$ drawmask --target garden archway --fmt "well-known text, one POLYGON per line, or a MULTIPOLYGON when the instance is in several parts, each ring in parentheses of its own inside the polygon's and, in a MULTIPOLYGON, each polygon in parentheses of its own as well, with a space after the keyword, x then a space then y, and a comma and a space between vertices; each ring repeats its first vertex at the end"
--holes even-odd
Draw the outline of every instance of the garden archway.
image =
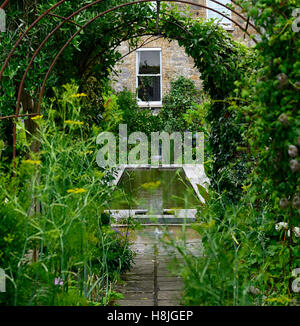
MULTIPOLYGON (((264 33, 256 48, 255 57, 246 70, 247 50, 207 24, 181 24, 187 31, 175 27, 167 17, 159 25, 167 38, 177 40, 195 60, 196 65, 201 69, 205 89, 210 96, 205 104, 209 115, 205 120, 209 128, 207 134, 211 136, 210 141, 208 169, 219 171, 220 179, 231 178, 235 181, 210 190, 203 218, 204 226, 214 225, 202 231, 210 237, 203 237, 206 249, 213 244, 216 249, 209 256, 211 265, 199 265, 199 273, 195 274, 195 279, 204 281, 196 284, 188 293, 192 304, 243 304, 250 285, 266 297, 266 301, 262 301, 252 293, 248 293, 251 304, 273 304, 275 300, 283 304, 294 304, 296 296, 290 290, 295 281, 291 272, 299 261, 299 240, 292 233, 299 228, 299 126, 297 104, 299 89, 298 75, 299 59, 295 50, 299 42, 296 32, 291 31, 293 22, 292 13, 295 4, 264 0, 257 2, 244 0, 242 5, 264 33), (227 280, 214 301, 210 301, 209 291, 215 287, 210 282, 211 271, 220 281, 227 280), (240 291, 232 291, 232 279, 240 291), (277 237, 274 231, 286 224, 277 237), (230 197, 235 192, 240 192, 240 196, 230 197), (278 281, 273 288, 274 278, 278 281), (228 253, 222 260, 224 251, 228 253), (196 291, 199 287, 205 291, 196 291)), ((20 61, 20 69, 14 72, 15 64, 24 53, 30 56, 39 45, 35 42, 32 50, 23 49, 28 43, 20 39, 20 48, 11 56, 12 62, 4 73, 1 86, 5 96, 0 96, 0 112, 12 115, 0 118, 7 119, 23 116, 38 115, 37 110, 32 113, 23 106, 19 114, 3 110, 4 104, 11 108, 15 108, 17 88, 29 59, 20 61), (12 93, 7 81, 10 76, 15 83, 12 93)), ((52 74, 47 67, 48 61, 44 61, 45 68, 37 72, 36 84, 31 86, 33 71, 38 65, 34 59, 33 68, 29 67, 24 86, 35 94, 39 93, 39 82, 49 70, 49 77, 45 86, 46 104, 51 94, 57 72, 61 67, 60 62, 72 51, 75 42, 71 41, 53 67, 52 74)), ((77 200, 67 201, 68 191, 84 191, 90 187, 90 179, 80 184, 73 178, 73 174, 64 172, 71 180, 57 193, 64 195, 66 206, 75 203, 65 214, 57 214, 57 222, 73 216, 70 212, 78 207, 77 200)), ((8 179, 14 171, 5 163, 2 190, 15 203, 17 199, 25 209, 32 200, 25 198, 26 202, 16 196, 15 186, 17 178, 8 179)), ((32 155, 32 159, 41 158, 41 168, 35 170, 51 184, 49 200, 45 197, 45 207, 53 207, 52 193, 55 173, 48 175, 48 160, 50 156, 49 146, 43 155, 32 155)), ((68 20, 61 11, 52 14, 49 10, 47 14, 56 17, 51 30, 59 23, 75 29, 83 27, 78 21, 68 20)), ((78 140, 76 133, 70 147, 63 142, 55 149, 59 157, 66 147, 75 154, 71 158, 81 159, 78 154, 87 152, 75 146, 78 140)), ((45 58, 45 54, 49 55, 50 64, 64 44, 58 43, 52 57, 48 44, 52 42, 45 42, 45 47, 36 58, 45 58)), ((82 155, 88 167, 83 172, 89 171, 91 178, 98 175, 93 175, 95 162, 89 155, 82 155)), ((53 134, 61 136, 62 118, 57 125, 53 125, 53 134)), ((22 184, 17 189, 21 195, 28 190, 22 184)), ((59 41, 63 42, 73 35, 73 29, 72 33, 63 36, 59 41)), ((19 218, 18 210, 14 210, 10 216, 19 218)), ((57 171, 62 171, 68 165, 63 162, 57 171)), ((193 273, 188 273, 186 280, 189 285, 193 273)), ((21 156, 23 143, 17 137, 21 156)), ((66 268, 56 268, 54 277, 66 268)), ((38 187, 38 194, 45 192, 44 187, 38 187)), ((59 79, 56 85, 63 85, 64 79, 59 79)), ((0 132, 6 141, 6 136, 0 125, 0 132)), ((95 143, 92 137, 91 142, 93 155, 95 143)), ((7 43, 5 50, 10 49, 13 43, 7 43)), ((74 87, 69 94, 79 93, 74 87)), ((79 218, 91 215, 84 212, 79 218)), ((35 189, 27 195, 35 196, 35 189)), ((62 70, 67 78, 72 76, 62 70)), ((57 262, 66 255, 59 255, 57 262)), ((20 246, 20 258, 24 251, 20 246)), ((80 21, 85 24, 89 17, 80 21)), ((13 146, 8 146, 9 155, 13 146)), ((44 127, 50 125, 43 120, 44 127)), ((46 33, 36 40, 42 40, 46 33)), ((53 252, 60 252, 53 246, 53 252)), ((73 120, 82 118, 75 115, 73 120)), ((22 174, 23 162, 19 169, 22 174)), ((27 208, 22 215, 27 216, 27 208)), ((63 33, 66 29, 57 28, 63 33)), ((152 19, 155 27, 155 15, 152 19)), ((3 50, 2 37, 0 46, 3 50)), ((23 280, 17 276, 18 282, 23 280)), ((38 218, 42 223, 45 219, 38 218)), ((80 0, 80 6, 85 2, 80 0)), ((28 39, 34 34, 30 33, 28 39)))
MULTIPOLYGON (((29 63, 26 68, 20 84, 18 93, 16 113, 14 117, 18 117, 21 94, 27 74, 32 65, 34 60, 50 37, 62 27, 66 22, 70 22, 70 19, 86 9, 104 1, 105 0, 98 0, 81 8, 67 17, 55 16, 63 19, 63 22, 58 25, 40 44, 32 56, 29 63)), ((82 26, 78 25, 80 28, 65 44, 60 50, 50 66, 43 81, 40 94, 40 101, 43 95, 45 84, 53 67, 62 53, 74 38, 90 24, 105 15, 118 9, 142 3, 154 2, 149 0, 140 0, 122 4, 109 9, 99 14, 86 23, 82 26)), ((214 12, 226 18, 237 25, 237 26, 249 36, 251 36, 247 30, 248 26, 252 27, 255 31, 259 33, 253 24, 239 13, 231 8, 215 0, 211 1, 233 12, 246 22, 246 27, 244 28, 235 20, 227 16, 215 9, 189 1, 181 0, 163 0, 156 2, 180 3, 206 9, 214 12)), ((22 34, 14 45, 3 65, 0 72, 0 81, 11 57, 14 53, 17 47, 31 29, 44 17, 60 5, 64 3, 67 0, 61 0, 38 17, 32 25, 22 34)), ((2 8, 9 3, 7 1, 0 7, 2 8)), ((5 116, 0 118, 6 118, 5 116)))
MULTIPOLYGON (((193 58, 196 66, 201 73, 204 81, 204 87, 214 99, 224 99, 232 89, 232 82, 238 78, 240 68, 237 64, 244 53, 236 43, 229 38, 226 32, 214 25, 203 22, 190 26, 188 32, 182 33, 182 28, 175 28, 170 20, 166 20, 160 28, 163 29, 165 38, 178 40, 179 44, 185 48, 187 54, 193 58)), ((91 19, 82 26, 72 35, 58 52, 49 66, 42 83, 39 93, 38 109, 36 113, 24 114, 20 115, 20 111, 21 95, 23 90, 26 77, 35 59, 49 39, 67 22, 72 18, 84 10, 97 4, 103 2, 103 0, 98 0, 81 8, 73 13, 68 18, 60 17, 63 21, 53 29, 41 43, 35 51, 26 68, 19 86, 17 100, 17 104, 15 114, 8 117, 1 117, 1 119, 6 118, 16 118, 20 116, 32 116, 40 114, 42 100, 47 80, 53 68, 64 51, 77 35, 91 24, 107 14, 114 12, 119 9, 150 2, 149 0, 142 0, 124 3, 100 13, 91 19)), ((39 17, 35 21, 20 37, 11 50, 0 72, 0 80, 14 52, 30 30, 38 24, 40 20, 60 5, 66 1, 62 0, 47 10, 39 17)), ((191 5, 213 11, 226 18, 224 14, 206 6, 183 0, 158 1, 158 3, 179 3, 187 5, 191 5)), ((246 27, 242 27, 238 22, 229 17, 239 28, 249 35, 247 28, 250 26, 255 29, 254 25, 241 15, 232 9, 216 1, 213 1, 234 12, 245 21, 246 27)), ((13 140, 13 162, 16 156, 16 123, 14 123, 13 140)), ((162 12, 157 12, 156 18, 163 16, 162 12)), ((152 30, 153 35, 157 34, 157 30, 152 30)), ((215 104, 219 107, 225 104, 215 104)), ((156 24, 161 21, 156 20, 156 24)))

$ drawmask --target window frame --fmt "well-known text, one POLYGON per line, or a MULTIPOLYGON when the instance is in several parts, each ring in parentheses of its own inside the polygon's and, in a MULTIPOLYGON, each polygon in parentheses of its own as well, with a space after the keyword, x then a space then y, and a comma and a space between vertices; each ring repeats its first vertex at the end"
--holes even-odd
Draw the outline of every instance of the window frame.
MULTIPOLYGON (((223 21, 226 18, 220 15, 219 16, 221 17, 217 19, 220 19, 217 23, 226 29, 231 30, 233 29, 233 26, 232 21, 228 20, 228 23, 223 21)), ((206 6, 217 10, 219 6, 217 3, 213 2, 211 2, 212 6, 209 6, 208 0, 206 0, 206 6)), ((213 13, 216 14, 216 13, 208 9, 206 9, 207 20, 208 19, 212 19, 212 18, 216 19, 218 17, 209 17, 209 15, 213 13)), ((232 19, 232 12, 230 9, 230 14, 229 18, 232 19)), ((231 0, 227 0, 228 3, 232 4, 231 0)), ((222 7, 220 7, 226 10, 227 10, 226 8, 222 7)), ((221 2, 221 0, 217 0, 220 2, 221 2)))
POLYGON ((139 86, 138 82, 138 78, 143 76, 147 76, 160 77, 160 96, 161 100, 159 101, 148 101, 150 102, 143 101, 139 101, 138 96, 138 91, 137 94, 137 101, 139 106, 156 107, 162 106, 162 49, 160 48, 140 48, 136 50, 136 87, 137 91, 139 86), (155 51, 159 52, 160 56, 160 74, 139 74, 139 52, 145 52, 147 51, 155 51))

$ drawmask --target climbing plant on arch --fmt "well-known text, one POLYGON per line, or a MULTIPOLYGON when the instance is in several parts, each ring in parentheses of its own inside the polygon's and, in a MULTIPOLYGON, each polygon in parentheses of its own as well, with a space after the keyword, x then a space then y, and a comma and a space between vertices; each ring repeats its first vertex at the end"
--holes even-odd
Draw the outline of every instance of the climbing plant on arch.
MULTIPOLYGON (((7 65, 2 71, 0 104, 2 121, 8 121, 4 115, 16 118, 14 111, 18 92, 20 96, 20 115, 37 115, 42 112, 47 118, 47 98, 52 95, 51 90, 53 85, 60 85, 72 77, 83 87, 88 77, 93 75, 101 83, 109 74, 120 57, 116 49, 120 42, 129 39, 133 48, 138 45, 134 40, 147 34, 178 41, 193 58, 202 76, 204 89, 210 95, 211 104, 207 119, 210 123, 211 133, 209 144, 213 163, 213 181, 227 169, 234 175, 221 180, 218 195, 225 189, 233 199, 239 192, 244 196, 241 206, 225 205, 224 212, 229 207, 227 215, 214 211, 209 212, 219 221, 219 229, 212 228, 206 231, 211 233, 213 241, 220 240, 213 257, 221 257, 225 250, 230 255, 224 266, 229 266, 230 288, 233 275, 239 267, 250 283, 259 287, 264 294, 271 297, 269 302, 279 302, 285 304, 291 303, 292 269, 299 267, 299 239, 295 232, 299 226, 299 152, 295 147, 299 146, 299 35, 292 31, 292 12, 297 4, 296 0, 284 1, 259 0, 237 1, 248 14, 243 30, 247 29, 247 23, 255 27, 248 18, 252 18, 256 26, 260 26, 263 32, 257 47, 256 58, 252 60, 252 51, 233 41, 227 33, 211 22, 196 21, 186 14, 182 16, 176 8, 169 9, 162 6, 158 16, 144 0, 126 5, 125 1, 99 1, 95 4, 78 1, 50 1, 29 9, 25 25, 8 9, 8 19, 14 16, 16 24, 11 22, 7 34, 1 35, 0 48, 7 65), (241 190, 245 165, 252 169, 252 173, 241 190), (43 79, 46 87, 40 113, 38 105, 43 79), (275 229, 276 222, 286 223, 279 234, 275 229), (9 57, 10 50, 15 41, 19 42, 13 55, 9 57), (27 66, 31 62, 27 76, 23 77, 27 66), (238 216, 233 226, 230 216, 238 216), (24 77, 24 88, 18 85, 24 77), (48 11, 51 5, 55 7, 53 12, 48 11), (231 265, 234 254, 236 265, 231 265), (245 151, 245 160, 239 161, 245 151), (239 224, 242 219, 248 223, 239 224), (30 57, 35 51, 37 56, 30 57), (119 6, 115 11, 112 6, 119 6), (46 40, 43 45, 39 40, 46 40), (47 10, 43 16, 38 15, 47 10), (27 26, 32 26, 29 32, 27 26)), ((6 132, 7 140, 11 140, 11 124, 6 132)), ((189 1, 168 1, 185 4, 189 1)), ((216 279, 222 283, 221 272, 216 279)))
MULTIPOLYGON (((212 124, 212 133, 211 142, 215 163, 215 176, 222 167, 226 166, 235 155, 232 143, 239 141, 239 135, 228 126, 230 119, 226 111, 227 104, 225 100, 230 94, 233 88, 233 82, 238 79, 249 63, 240 64, 247 56, 246 48, 234 42, 228 34, 213 22, 197 21, 187 13, 182 16, 182 11, 167 5, 168 3, 193 4, 189 1, 159 1, 159 10, 153 10, 146 0, 135 1, 130 3, 123 1, 110 2, 98 0, 81 7, 81 3, 78 4, 78 11, 61 1, 54 4, 55 13, 51 12, 48 4, 38 9, 52 15, 51 18, 61 22, 53 29, 53 22, 44 13, 32 24, 33 28, 29 32, 25 31, 13 48, 15 55, 21 54, 24 41, 32 32, 34 37, 40 33, 38 19, 48 20, 43 34, 45 39, 39 44, 30 59, 19 58, 18 63, 28 64, 22 77, 19 87, 14 91, 17 75, 12 80, 7 73, 14 62, 10 52, 1 71, 2 80, 8 84, 4 89, 11 89, 11 107, 14 100, 15 93, 17 89, 17 106, 15 114, 19 115, 22 101, 24 114, 28 111, 30 115, 40 114, 40 105, 46 86, 46 93, 55 82, 60 84, 67 79, 76 78, 82 86, 89 76, 94 75, 100 81, 108 77, 109 71, 113 70, 115 63, 120 59, 120 55, 115 49, 123 40, 131 40, 133 46, 137 44, 135 40, 141 36, 150 35, 158 35, 178 42, 194 60, 201 74, 205 91, 215 100, 210 117, 212 124), (24 97, 29 103, 34 103, 33 107, 26 108, 24 97), (219 123, 224 117, 225 128, 219 123), (54 47, 58 48, 57 53, 50 50, 54 47), (66 41, 65 34, 70 36, 66 41), (230 130, 231 136, 225 133, 230 130), (44 62, 49 62, 49 68, 44 62), (231 142, 230 138, 236 139, 231 142), (50 74, 53 69, 54 74, 50 74)), ((244 19, 245 25, 249 26, 249 21, 238 13, 240 17, 244 19)), ((13 155, 16 156, 15 139, 14 134, 13 155)), ((247 28, 235 23, 248 34, 247 28)), ((206 6, 195 4, 195 6, 207 8, 206 6)), ((8 107, 7 103, 2 103, 2 107, 8 107)), ((23 64, 19 69, 21 73, 23 64)))

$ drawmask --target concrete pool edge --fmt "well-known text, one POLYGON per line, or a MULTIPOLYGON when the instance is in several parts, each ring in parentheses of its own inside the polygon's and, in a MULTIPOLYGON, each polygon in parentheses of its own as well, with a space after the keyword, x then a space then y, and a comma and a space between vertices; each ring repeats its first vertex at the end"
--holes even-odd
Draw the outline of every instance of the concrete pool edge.
MULTIPOLYGON (((167 224, 173 224, 175 225, 192 223, 196 221, 197 208, 193 209, 164 209, 163 213, 167 213, 162 215, 147 214, 148 210, 138 209, 118 209, 106 210, 105 212, 109 213, 117 221, 119 220, 133 218, 143 225, 149 225, 154 218, 157 218, 161 222, 156 225, 167 224), (173 214, 169 213, 173 210, 173 214)), ((117 186, 126 170, 144 170, 156 169, 169 170, 176 170, 180 168, 182 169, 186 177, 189 181, 193 189, 201 203, 205 205, 205 201, 199 192, 198 185, 200 185, 205 188, 211 183, 206 175, 203 164, 166 164, 154 165, 148 164, 132 165, 128 164, 126 165, 119 165, 115 179, 112 181, 113 185, 117 186)))
POLYGON ((126 221, 128 219, 132 218, 136 221, 142 224, 172 224, 185 224, 194 223, 196 220, 197 209, 177 209, 172 210, 176 214, 169 215, 165 214, 161 215, 157 214, 147 214, 147 210, 144 210, 145 214, 142 215, 140 214, 141 210, 125 210, 122 209, 118 210, 106 210, 105 212, 109 213, 116 221, 116 222, 122 220, 126 221), (156 220, 159 223, 155 223, 156 220))

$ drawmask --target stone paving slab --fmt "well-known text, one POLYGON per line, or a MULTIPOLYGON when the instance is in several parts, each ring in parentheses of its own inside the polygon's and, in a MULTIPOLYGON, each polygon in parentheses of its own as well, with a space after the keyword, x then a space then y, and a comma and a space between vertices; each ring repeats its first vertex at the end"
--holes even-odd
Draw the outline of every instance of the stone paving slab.
POLYGON ((172 276, 166 275, 168 276, 159 276, 157 277, 157 281, 158 283, 163 282, 175 282, 173 281, 181 282, 183 285, 183 281, 181 277, 179 276, 172 276))
POLYGON ((146 301, 138 300, 119 300, 117 303, 118 306, 154 306, 153 300, 144 300, 146 301))
POLYGON ((168 300, 180 302, 181 297, 181 293, 178 291, 174 291, 166 290, 164 291, 158 291, 158 300, 168 300))
POLYGON ((157 256, 153 255, 142 255, 144 256, 139 255, 135 257, 134 258, 134 267, 136 264, 137 266, 139 262, 149 262, 149 263, 156 259, 157 256))
POLYGON ((165 269, 159 269, 157 272, 157 277, 170 276, 170 275, 172 276, 171 272, 169 270, 165 269))
POLYGON ((153 300, 153 292, 133 292, 129 293, 123 293, 124 297, 122 300, 153 300))
POLYGON ((122 276, 122 280, 126 282, 127 281, 132 281, 141 282, 149 280, 149 278, 154 277, 154 274, 151 275, 151 274, 140 275, 132 273, 133 274, 126 274, 122 276))
POLYGON ((121 287, 119 287, 117 288, 121 290, 122 293, 124 290, 124 293, 133 292, 149 292, 153 291, 153 280, 151 279, 152 280, 142 281, 128 281, 121 287))
POLYGON ((175 279, 173 282, 159 282, 158 285, 158 290, 163 291, 172 291, 176 290, 178 291, 182 291, 183 285, 183 283, 181 282, 177 282, 179 281, 175 279))
POLYGON ((178 300, 158 300, 158 306, 181 306, 181 305, 178 300))
MULTIPOLYGON (((135 263, 130 271, 122 276, 123 283, 118 285, 116 290, 123 294, 124 298, 115 303, 120 306, 180 306, 182 294, 184 284, 183 280, 175 274, 175 271, 170 271, 170 266, 174 265, 174 258, 176 258, 176 263, 185 264, 184 258, 180 256, 178 252, 165 247, 154 234, 154 228, 145 227, 144 229, 136 231, 131 248, 136 254, 134 261, 135 263)), ((186 241, 187 247, 197 255, 201 255, 201 240, 190 231, 186 241)), ((178 229, 173 229, 173 234, 178 236, 178 229)))
POLYGON ((148 275, 150 277, 152 276, 153 278, 154 273, 154 269, 152 268, 151 270, 149 267, 145 267, 141 266, 139 268, 131 271, 127 272, 127 275, 140 275, 138 276, 148 275))

